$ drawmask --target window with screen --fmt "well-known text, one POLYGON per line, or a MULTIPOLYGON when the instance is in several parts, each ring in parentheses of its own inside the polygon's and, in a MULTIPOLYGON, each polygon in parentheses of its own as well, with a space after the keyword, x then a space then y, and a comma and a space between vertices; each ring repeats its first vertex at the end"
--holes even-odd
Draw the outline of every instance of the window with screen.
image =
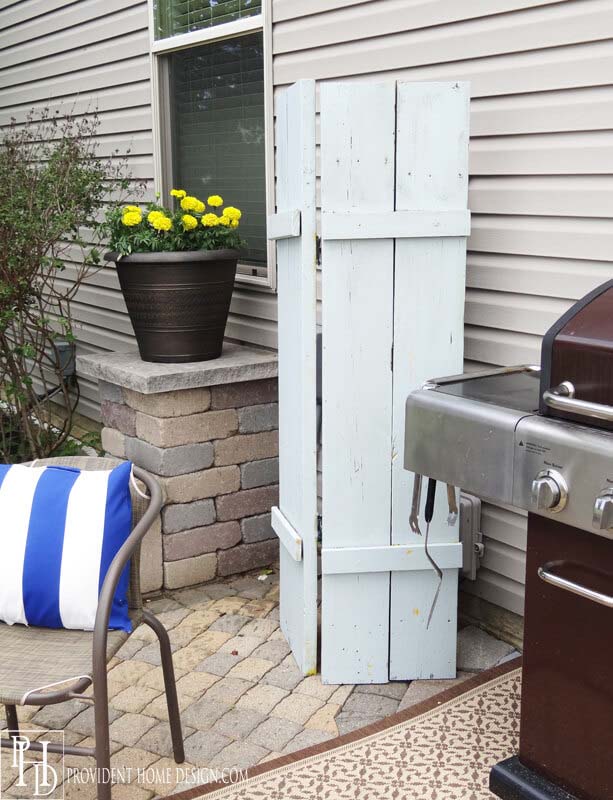
POLYGON ((255 15, 261 13, 262 0, 154 0, 155 38, 161 39, 211 27, 255 15))
MULTIPOLYGON (((267 253, 263 34, 259 31, 246 35, 214 41, 169 54, 169 92, 172 139, 172 183, 205 200, 209 194, 220 194, 227 203, 242 209, 241 231, 246 243, 240 259, 239 272, 253 276, 266 276, 267 253)), ((217 4, 236 8, 246 4, 244 0, 217 4)), ((210 7, 215 4, 207 3, 191 4, 210 7)))

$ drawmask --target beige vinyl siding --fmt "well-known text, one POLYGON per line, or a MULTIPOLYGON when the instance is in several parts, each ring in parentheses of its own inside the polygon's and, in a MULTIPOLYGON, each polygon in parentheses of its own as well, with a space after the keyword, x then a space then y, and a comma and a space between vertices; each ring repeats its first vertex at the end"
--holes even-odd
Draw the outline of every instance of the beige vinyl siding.
MULTIPOLYGON (((22 122, 31 108, 67 109, 79 115, 99 111, 99 155, 107 156, 130 149, 129 168, 134 177, 147 181, 151 197, 153 173, 148 21, 147 4, 141 0, 82 0, 72 3, 55 0, 24 0, 0 5, 0 125, 7 125, 12 116, 22 122)), ((79 353, 109 349, 123 350, 133 345, 133 334, 114 270, 106 267, 90 277, 79 293, 73 306, 79 353)), ((99 415, 97 385, 81 378, 81 411, 95 418, 99 415)), ((61 279, 68 282, 75 273, 76 265, 69 261, 61 279)))
MULTIPOLYGON (((122 154, 130 149, 129 168, 134 177, 147 182, 146 200, 153 197, 153 146, 147 1, 143 0, 21 0, 16 2, 0 2, 0 126, 9 124, 12 116, 22 122, 31 108, 63 108, 78 114, 86 114, 94 109, 99 111, 99 155, 111 155, 117 148, 122 154)), ((135 345, 133 332, 113 267, 105 267, 90 277, 78 294, 73 309, 77 329, 78 349, 81 353, 104 350, 124 350, 135 345)), ((273 294, 237 288, 233 301, 227 334, 234 338, 266 346, 276 345, 276 298, 273 294)), ((81 412, 95 418, 99 416, 98 389, 95 383, 81 379, 81 412)), ((75 273, 76 264, 69 262, 61 279, 68 281, 75 273)))
MULTIPOLYGON (((469 242, 465 328, 466 369, 503 364, 540 362, 540 339, 548 327, 579 297, 613 275, 613 59, 613 4, 608 0, 474 0, 462 3, 450 0, 273 0, 273 72, 276 91, 300 78, 326 80, 471 80, 470 204, 473 229, 469 242)), ((486 552, 477 583, 463 584, 470 592, 517 613, 522 613, 526 536, 524 515, 484 503, 482 525, 486 538, 486 552)))

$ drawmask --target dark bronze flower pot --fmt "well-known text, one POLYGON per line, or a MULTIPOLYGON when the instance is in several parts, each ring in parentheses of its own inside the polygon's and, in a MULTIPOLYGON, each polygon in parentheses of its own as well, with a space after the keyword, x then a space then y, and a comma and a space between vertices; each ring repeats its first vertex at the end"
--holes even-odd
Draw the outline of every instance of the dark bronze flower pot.
POLYGON ((107 253, 107 259, 115 261, 119 279, 142 359, 151 362, 177 363, 209 360, 220 357, 236 272, 238 251, 225 249, 210 251, 192 251, 153 253, 135 253, 118 259, 118 253, 107 253))

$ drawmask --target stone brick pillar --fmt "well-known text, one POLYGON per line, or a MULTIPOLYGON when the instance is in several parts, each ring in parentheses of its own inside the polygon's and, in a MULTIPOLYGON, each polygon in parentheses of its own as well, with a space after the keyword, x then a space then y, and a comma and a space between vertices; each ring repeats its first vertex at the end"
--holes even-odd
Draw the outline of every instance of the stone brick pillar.
POLYGON ((166 502, 161 517, 163 586, 170 589, 187 586, 271 564, 278 557, 278 542, 270 524, 270 507, 278 502, 278 416, 275 354, 227 344, 220 360, 184 365, 145 364, 133 354, 109 354, 80 358, 78 366, 80 373, 100 379, 102 442, 106 453, 128 459, 157 477, 163 488, 166 502))

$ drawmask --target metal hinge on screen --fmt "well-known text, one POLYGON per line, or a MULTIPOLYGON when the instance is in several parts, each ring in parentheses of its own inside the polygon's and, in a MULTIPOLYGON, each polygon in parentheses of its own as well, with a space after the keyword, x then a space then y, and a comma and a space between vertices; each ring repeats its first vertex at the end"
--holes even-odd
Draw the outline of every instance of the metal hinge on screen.
POLYGON ((320 236, 316 234, 316 264, 321 267, 322 261, 322 241, 320 236))

